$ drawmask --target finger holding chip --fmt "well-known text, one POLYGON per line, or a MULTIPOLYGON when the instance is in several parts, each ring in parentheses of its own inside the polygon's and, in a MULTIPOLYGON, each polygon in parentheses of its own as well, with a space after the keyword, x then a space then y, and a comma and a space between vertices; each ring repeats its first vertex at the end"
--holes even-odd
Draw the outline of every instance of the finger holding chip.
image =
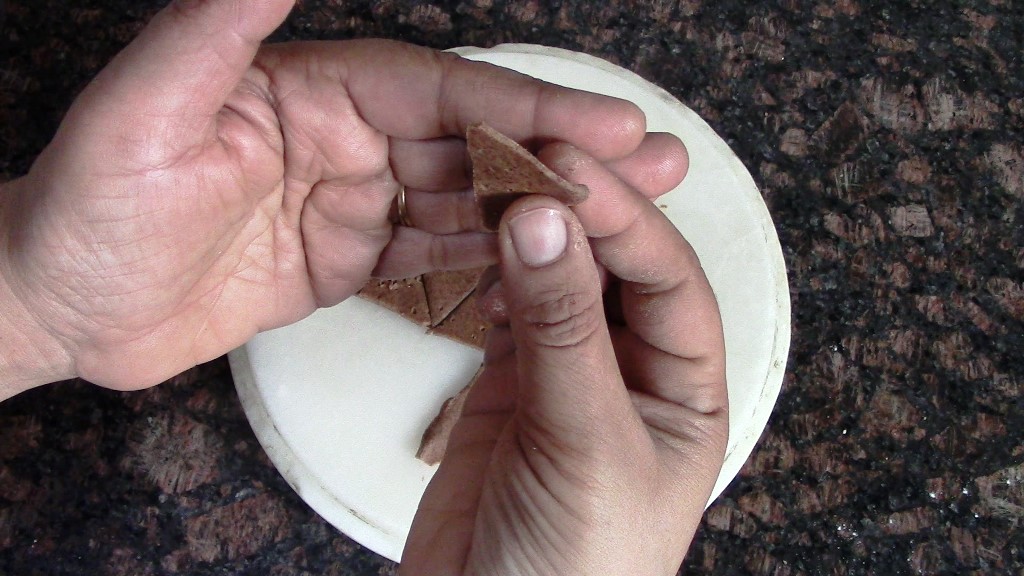
MULTIPOLYGON (((416 228, 396 227, 391 241, 382 253, 373 276, 383 278, 403 278, 434 270, 460 270, 495 264, 497 252, 493 239, 477 233, 488 228, 483 218, 479 192, 465 186, 472 178, 472 168, 464 140, 451 138, 441 138, 418 142, 397 139, 393 144, 392 159, 396 174, 406 186, 404 192, 408 219, 416 228)), ((550 165, 566 177, 554 186, 572 186, 567 180, 585 183, 596 191, 591 198, 577 208, 591 219, 590 235, 599 236, 604 234, 600 224, 614 218, 624 195, 638 193, 651 200, 675 188, 685 176, 689 162, 687 150, 676 136, 663 133, 649 133, 634 152, 622 158, 602 162, 572 144, 557 142, 544 146, 538 153, 539 164, 523 149, 518 152, 520 162, 536 164, 543 171, 550 165)), ((503 200, 504 204, 482 209, 491 213, 491 221, 498 217, 511 200, 503 200)), ((515 177, 506 188, 506 192, 520 185, 515 177)), ((391 220, 398 223, 397 207, 392 207, 391 220)), ((502 147, 515 147, 510 139, 505 138, 502 147)), ((484 160, 490 152, 483 151, 484 160)))
POLYGON ((672 189, 681 182, 688 167, 688 158, 683 147, 681 155, 674 158, 658 158, 643 150, 643 155, 624 159, 613 169, 581 150, 565 143, 556 143, 540 151, 539 158, 555 172, 570 180, 584 184, 592 191, 591 198, 574 209, 584 223, 588 237, 599 238, 607 236, 618 230, 625 210, 637 210, 636 197, 653 199, 672 189))
MULTIPOLYGON (((390 161, 396 179, 410 189, 425 192, 450 192, 471 187, 472 170, 464 138, 446 137, 419 141, 394 138, 390 139, 390 161)), ((635 187, 646 196, 653 198, 670 190, 680 183, 687 172, 689 163, 688 152, 679 138, 669 133, 652 132, 646 134, 638 147, 626 156, 602 162, 606 168, 635 187)), ((553 142, 543 146, 540 150, 559 143, 553 142)), ((537 152, 543 162, 543 154, 537 152)))
MULTIPOLYGON (((684 178, 689 165, 687 151, 677 137, 667 134, 651 133, 635 153, 623 159, 610 162, 601 162, 573 146, 563 143, 550 144, 538 152, 538 158, 563 177, 586 185, 591 192, 587 200, 573 208, 583 223, 592 244, 600 243, 601 239, 623 234, 634 221, 659 222, 658 232, 648 231, 639 242, 646 245, 656 246, 678 239, 685 243, 663 215, 653 215, 658 209, 642 199, 652 200, 675 188, 684 178)), ((631 274, 627 268, 608 270, 604 259, 598 258, 596 263, 603 290, 614 289, 606 298, 608 321, 614 325, 624 325, 626 321, 617 276, 631 274)), ((485 316, 494 325, 508 324, 504 290, 496 273, 485 274, 480 287, 485 316)), ((693 254, 688 245, 682 249, 673 245, 665 245, 659 254, 682 250, 685 254, 693 254)))
POLYGON ((724 342, 717 302, 694 250, 669 219, 640 193, 581 151, 564 148, 548 159, 555 172, 578 179, 596 192, 592 196, 603 201, 590 201, 573 208, 587 232, 596 261, 611 275, 618 292, 610 305, 626 326, 616 334, 616 351, 623 359, 623 367, 646 365, 648 372, 632 374, 633 388, 682 405, 721 405, 725 404, 724 369, 724 342), (678 372, 687 375, 688 386, 666 385, 657 373, 678 372), (643 363, 632 361, 640 357, 647 359, 643 363))
MULTIPOLYGON (((408 211, 417 228, 436 234, 483 230, 483 226, 471 188, 472 170, 464 139, 442 138, 423 141, 392 139, 391 159, 396 179, 405 185, 408 211)), ((689 160, 686 148, 676 136, 666 133, 649 133, 632 153, 622 158, 602 162, 585 153, 580 154, 603 170, 618 178, 652 200, 673 189, 682 181, 688 169, 689 160)), ((544 146, 536 153, 543 163, 566 161, 560 157, 577 155, 581 151, 572 145, 559 142, 544 146)), ((576 178, 591 179, 586 173, 566 175, 576 178)), ((587 170, 588 166, 581 163, 576 170, 587 170)))

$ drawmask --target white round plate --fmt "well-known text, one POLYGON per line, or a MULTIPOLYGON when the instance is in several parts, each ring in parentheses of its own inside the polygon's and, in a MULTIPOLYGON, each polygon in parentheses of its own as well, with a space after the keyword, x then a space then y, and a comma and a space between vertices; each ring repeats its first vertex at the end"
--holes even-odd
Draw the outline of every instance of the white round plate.
MULTIPOLYGON (((297 324, 260 334, 229 357, 240 400, 257 436, 283 477, 314 510, 354 540, 392 560, 399 560, 419 500, 435 469, 414 458, 422 431, 445 400, 467 383, 482 360, 481 352, 440 337, 356 297, 335 307, 321 310, 297 324)), ((727 146, 704 121, 665 91, 622 68, 584 54, 532 45, 504 45, 489 49, 463 48, 454 50, 465 57, 511 68, 550 82, 628 99, 645 110, 649 130, 672 132, 682 139, 690 153, 690 172, 681 186, 657 201, 697 251, 720 303, 726 336, 731 420, 728 453, 711 500, 716 498, 738 472, 765 427, 782 383, 790 337, 790 302, 783 256, 771 218, 749 173, 727 146)))

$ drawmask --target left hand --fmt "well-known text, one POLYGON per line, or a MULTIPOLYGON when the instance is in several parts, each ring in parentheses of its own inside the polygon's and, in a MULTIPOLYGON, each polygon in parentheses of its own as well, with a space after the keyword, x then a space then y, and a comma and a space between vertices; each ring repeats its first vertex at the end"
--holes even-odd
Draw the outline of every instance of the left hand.
POLYGON ((483 120, 520 141, 566 141, 604 161, 622 160, 644 147, 644 115, 630 103, 549 85, 506 70, 407 44, 379 41, 277 45, 260 49, 260 42, 283 21, 295 0, 180 0, 174 2, 86 88, 69 111, 56 136, 26 177, 8 184, 0 198, 0 299, 16 305, 7 318, 32 319, 30 345, 47 353, 46 370, 22 371, 22 387, 77 376, 114 389, 144 388, 229 351, 261 331, 289 324, 355 293, 372 274, 406 276, 434 269, 478 266, 496 261, 494 239, 457 218, 469 201, 463 135, 468 124, 483 120), (392 226, 387 213, 402 184, 416 193, 434 193, 433 213, 446 213, 424 231, 392 226))

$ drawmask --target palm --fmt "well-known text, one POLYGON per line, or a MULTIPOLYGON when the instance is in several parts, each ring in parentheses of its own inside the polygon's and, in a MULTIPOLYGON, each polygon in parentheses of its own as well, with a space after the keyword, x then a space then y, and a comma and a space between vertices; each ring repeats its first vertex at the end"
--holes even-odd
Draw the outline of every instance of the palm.
MULTIPOLYGON (((266 99, 252 97, 264 75, 250 73, 228 99, 210 127, 195 138, 159 139, 165 125, 145 115, 127 119, 138 139, 158 142, 155 148, 125 148, 119 134, 91 145, 83 169, 69 170, 60 161, 70 156, 61 144, 79 140, 74 128, 60 135, 36 170, 68 175, 68 182, 46 199, 61 205, 39 213, 20 253, 31 284, 50 287, 55 297, 74 304, 77 315, 100 326, 78 359, 82 376, 104 381, 111 371, 131 370, 135 381, 147 382, 145 369, 164 375, 169 368, 154 362, 153 349, 174 366, 206 361, 245 341, 260 329, 289 323, 308 315, 316 306, 336 303, 354 292, 366 281, 391 233, 386 210, 398 186, 389 178, 387 139, 353 114, 334 118, 333 129, 346 136, 344 143, 358 143, 365 151, 319 148, 335 145, 296 121, 316 113, 308 99, 286 100, 276 111, 266 99), (341 275, 336 275, 331 255, 317 252, 345 237, 357 245, 341 275), (321 210, 348 200, 344 194, 363 199, 340 223, 321 210), (324 158, 351 158, 340 170, 323 162, 324 158), (120 350, 120 362, 112 367, 103 359, 120 350), (135 362, 135 355, 146 356, 145 364, 135 362), (82 300, 81 293, 97 296, 82 300)), ((299 88, 285 83, 274 86, 283 91, 299 88)))

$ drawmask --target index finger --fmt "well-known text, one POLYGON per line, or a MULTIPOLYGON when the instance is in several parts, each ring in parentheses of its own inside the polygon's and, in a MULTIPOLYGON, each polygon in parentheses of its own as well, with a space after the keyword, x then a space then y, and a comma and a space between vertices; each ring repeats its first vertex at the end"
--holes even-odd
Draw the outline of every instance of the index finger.
POLYGON ((483 121, 522 144, 558 140, 572 143, 599 159, 621 158, 631 152, 642 142, 646 129, 645 115, 637 106, 624 100, 557 86, 501 67, 414 45, 384 40, 346 41, 343 47, 330 43, 302 46, 313 65, 308 69, 324 74, 336 74, 346 88, 361 117, 378 130, 392 137, 420 140, 450 136, 464 137, 467 126, 483 121))
POLYGON ((624 368, 633 371, 641 389, 658 397, 708 413, 727 406, 724 335, 717 301, 695 251, 670 220, 656 205, 585 154, 570 150, 550 160, 552 169, 591 187, 591 198, 574 209, 591 239, 594 256, 621 284, 622 312, 628 329, 616 335, 617 351, 631 357, 640 357, 643 361, 623 362, 624 368))

